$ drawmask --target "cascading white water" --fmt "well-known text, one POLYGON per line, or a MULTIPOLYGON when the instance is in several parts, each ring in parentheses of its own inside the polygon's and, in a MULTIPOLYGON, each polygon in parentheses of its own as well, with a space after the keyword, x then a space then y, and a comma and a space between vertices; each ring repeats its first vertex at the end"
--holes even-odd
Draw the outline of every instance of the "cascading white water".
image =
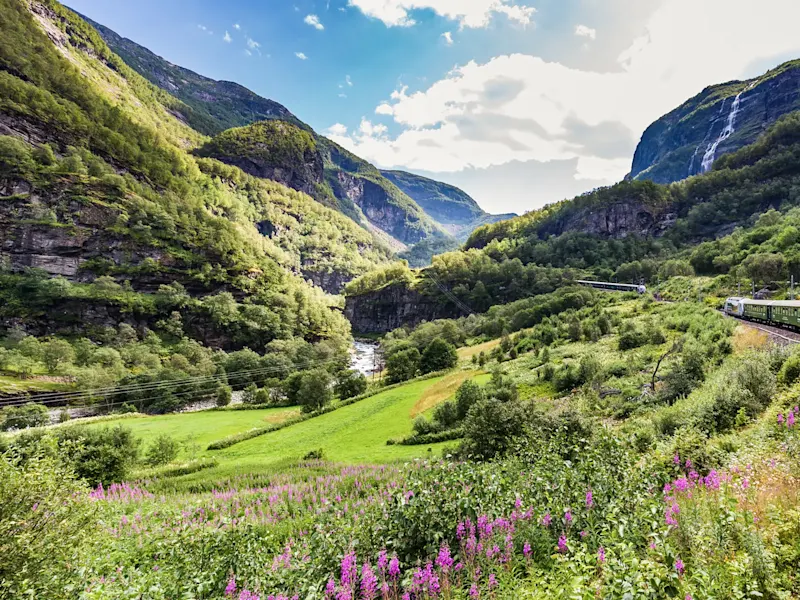
POLYGON ((740 109, 741 97, 745 90, 736 95, 730 110, 725 128, 721 132, 716 141, 709 145, 704 155, 701 165, 701 172, 704 173, 710 170, 716 157, 716 152, 720 144, 731 136, 735 131, 735 126, 736 118, 740 109))
MULTIPOLYGON (((688 170, 687 176, 695 175, 694 166, 697 156, 700 151, 701 147, 705 145, 713 130, 716 119, 713 119, 710 124, 706 135, 700 144, 696 147, 691 159, 688 170)), ((718 114, 718 118, 721 117, 724 112, 726 102, 727 98, 724 98, 720 106, 720 109, 718 114)))

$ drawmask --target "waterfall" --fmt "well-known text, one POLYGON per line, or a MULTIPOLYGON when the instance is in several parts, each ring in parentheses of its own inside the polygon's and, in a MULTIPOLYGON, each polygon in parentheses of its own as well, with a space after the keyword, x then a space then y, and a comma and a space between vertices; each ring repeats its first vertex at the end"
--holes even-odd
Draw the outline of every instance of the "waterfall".
POLYGON ((691 176, 695 174, 694 167, 695 161, 700 150, 704 146, 711 135, 715 123, 722 115, 724 111, 727 98, 724 98, 721 104, 717 119, 712 119, 707 132, 706 135, 701 142, 696 148, 693 154, 690 162, 687 176, 691 176))
POLYGON ((718 137, 716 141, 709 145, 703 157, 701 165, 701 172, 704 173, 710 170, 716 157, 716 152, 720 144, 731 136, 735 130, 735 124, 736 118, 740 109, 741 97, 745 90, 742 90, 735 98, 732 104, 728 117, 726 125, 718 137))

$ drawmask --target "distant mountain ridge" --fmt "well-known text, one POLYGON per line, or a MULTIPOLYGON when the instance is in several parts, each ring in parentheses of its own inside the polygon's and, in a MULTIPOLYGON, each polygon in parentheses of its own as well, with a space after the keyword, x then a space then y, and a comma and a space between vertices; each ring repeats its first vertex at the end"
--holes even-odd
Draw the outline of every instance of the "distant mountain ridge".
POLYGON ((658 183, 671 183, 708 171, 720 157, 755 142, 762 133, 781 116, 800 109, 800 59, 785 63, 756 78, 710 86, 649 126, 645 131, 635 152, 629 179, 649 180, 658 183))
POLYGON ((389 180, 421 206, 424 211, 460 241, 465 241, 473 230, 480 226, 515 217, 514 213, 492 215, 484 211, 472 197, 458 187, 404 171, 394 170, 381 170, 381 174, 389 180))

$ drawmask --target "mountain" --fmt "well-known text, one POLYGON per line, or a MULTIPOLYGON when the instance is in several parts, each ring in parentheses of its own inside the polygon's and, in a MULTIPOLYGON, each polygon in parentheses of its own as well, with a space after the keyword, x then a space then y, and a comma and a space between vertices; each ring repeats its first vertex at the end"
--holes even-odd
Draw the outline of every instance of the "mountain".
POLYGON ((201 146, 208 139, 190 126, 196 109, 148 82, 113 53, 92 27, 54 0, 27 2, 0 0, 0 147, 0 327, 20 327, 38 334, 92 335, 122 322, 179 337, 186 335, 212 346, 262 349, 272 340, 342 341, 350 330, 335 301, 321 290, 338 293, 347 281, 386 262, 389 254, 364 229, 345 216, 286 186, 250 175, 214 159, 195 156, 187 150, 201 146))
POLYGON ((635 152, 629 178, 664 183, 674 182, 710 170, 717 159, 726 154, 753 143, 773 123, 784 114, 800 109, 800 59, 783 64, 759 77, 744 81, 735 81, 708 87, 673 111, 657 120, 646 129, 635 152))
POLYGON ((473 230, 482 225, 508 219, 518 215, 515 214, 490 215, 480 208, 476 201, 462 190, 454 186, 417 175, 402 171, 381 170, 381 174, 411 198, 430 216, 460 241, 465 241, 473 230))
POLYGON ((120 57, 125 63, 156 86, 166 91, 192 108, 197 117, 193 120, 187 119, 194 128, 207 135, 213 135, 229 128, 245 125, 260 120, 277 119, 302 124, 287 108, 276 102, 264 98, 236 83, 225 81, 216 81, 169 62, 143 47, 85 16, 75 13, 95 28, 113 53, 120 57))
MULTIPOLYGON (((774 283, 800 277, 800 257, 796 253, 798 233, 791 220, 800 205, 800 110, 779 117, 754 143, 719 157, 709 172, 667 186, 650 181, 625 181, 504 221, 476 229, 460 251, 434 258, 432 265, 419 273, 381 278, 380 273, 397 274, 397 266, 367 274, 347 286, 346 312, 357 333, 377 332, 436 318, 453 317, 493 310, 492 306, 513 302, 551 291, 579 277, 631 282, 663 280, 676 274, 729 275, 733 282, 747 276, 774 283)), ((532 312, 519 319, 539 318, 532 312)), ((497 321, 497 333, 503 330, 502 320, 497 321)))
POLYGON ((95 28, 111 50, 132 69, 182 102, 190 111, 174 110, 175 115, 200 132, 214 137, 200 148, 198 153, 239 167, 253 176, 272 179, 310 195, 327 206, 333 207, 369 229, 382 242, 398 252, 424 240, 436 241, 449 239, 449 233, 393 183, 388 180, 372 165, 315 132, 279 103, 266 99, 235 83, 213 80, 173 64, 134 42, 120 36, 105 26, 82 17, 95 28))

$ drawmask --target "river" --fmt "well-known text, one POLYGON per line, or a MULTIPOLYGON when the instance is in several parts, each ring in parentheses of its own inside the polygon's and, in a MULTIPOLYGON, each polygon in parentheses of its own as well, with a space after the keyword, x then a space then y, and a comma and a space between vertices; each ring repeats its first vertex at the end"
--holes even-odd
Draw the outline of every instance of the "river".
POLYGON ((379 346, 376 342, 372 342, 367 340, 355 340, 351 352, 351 368, 358 371, 368 377, 372 375, 379 367, 377 363, 377 354, 379 346))

